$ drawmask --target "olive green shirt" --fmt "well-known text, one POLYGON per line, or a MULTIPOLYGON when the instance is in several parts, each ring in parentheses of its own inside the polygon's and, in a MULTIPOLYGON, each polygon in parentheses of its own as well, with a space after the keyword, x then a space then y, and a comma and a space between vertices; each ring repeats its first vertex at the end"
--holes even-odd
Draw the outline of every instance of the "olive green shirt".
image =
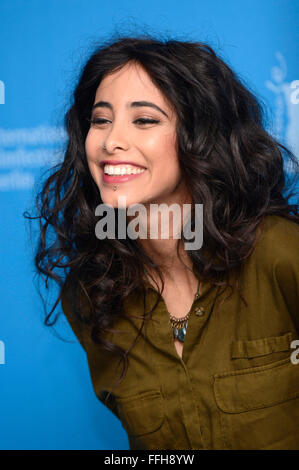
MULTIPOLYGON (((236 290, 228 298, 228 289, 216 298, 217 293, 224 288, 202 282, 202 294, 192 305, 183 351, 181 359, 174 346, 171 324, 164 300, 160 300, 150 319, 142 329, 142 333, 130 351, 128 369, 124 379, 114 391, 107 405, 119 419, 127 432, 131 449, 299 449, 299 365, 291 361, 291 355, 297 348, 299 360, 299 342, 295 349, 290 344, 299 337, 299 225, 278 216, 266 216, 264 223, 264 228, 250 257, 246 259, 240 277, 240 285, 248 307, 241 300, 236 290)), ((89 331, 75 320, 65 299, 62 304, 65 315, 86 352, 95 394, 103 402, 106 395, 121 372, 118 356, 104 351, 89 338, 89 331)), ((132 317, 118 319, 113 328, 118 331, 107 335, 109 340, 125 349, 129 348, 142 323, 142 319, 132 317)), ((129 314, 142 315, 144 308, 142 290, 136 289, 125 301, 125 309, 129 314)), ((156 290, 148 282, 146 298, 147 309, 155 303, 156 290)))

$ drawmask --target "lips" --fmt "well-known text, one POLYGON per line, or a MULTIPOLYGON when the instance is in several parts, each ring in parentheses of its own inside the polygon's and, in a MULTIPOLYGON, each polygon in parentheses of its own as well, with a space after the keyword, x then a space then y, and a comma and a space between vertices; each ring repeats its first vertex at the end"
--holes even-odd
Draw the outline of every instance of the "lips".
POLYGON ((133 162, 129 161, 113 161, 105 160, 100 163, 101 168, 104 168, 105 165, 131 165, 139 168, 146 169, 145 167, 133 162))
POLYGON ((112 183, 125 183, 139 177, 140 178, 145 174, 147 170, 145 168, 145 171, 138 174, 139 173, 135 174, 117 175, 109 175, 104 173, 104 169, 102 167, 102 174, 103 182, 107 184, 112 183))

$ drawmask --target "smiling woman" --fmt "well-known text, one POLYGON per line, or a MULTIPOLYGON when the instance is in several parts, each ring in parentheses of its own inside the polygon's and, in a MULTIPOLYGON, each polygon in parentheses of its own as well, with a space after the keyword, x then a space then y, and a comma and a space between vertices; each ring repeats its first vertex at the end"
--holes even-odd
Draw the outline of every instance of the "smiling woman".
POLYGON ((298 162, 293 154, 265 131, 261 105, 227 64, 206 44, 173 40, 161 41, 152 37, 132 38, 122 37, 99 46, 84 65, 74 92, 74 101, 64 117, 68 138, 63 162, 55 167, 36 198, 41 232, 35 260, 38 273, 60 283, 59 299, 46 318, 47 325, 60 299, 64 313, 86 353, 95 394, 121 421, 128 434, 131 449, 294 449, 299 447, 299 366, 290 361, 292 343, 299 338, 299 222, 298 205, 288 200, 295 196, 290 179, 286 180, 283 169, 284 160, 288 159, 295 184, 298 180, 298 162), (175 203, 180 212, 186 203, 191 205, 191 226, 195 225, 197 204, 203 207, 203 247, 186 251, 174 231, 164 240, 164 225, 173 219, 170 210, 166 221, 161 216, 158 237, 103 239, 96 238, 96 207, 101 204, 113 206, 118 225, 118 199, 125 196, 127 206, 142 205, 148 218, 153 204, 164 204, 168 209, 175 203))

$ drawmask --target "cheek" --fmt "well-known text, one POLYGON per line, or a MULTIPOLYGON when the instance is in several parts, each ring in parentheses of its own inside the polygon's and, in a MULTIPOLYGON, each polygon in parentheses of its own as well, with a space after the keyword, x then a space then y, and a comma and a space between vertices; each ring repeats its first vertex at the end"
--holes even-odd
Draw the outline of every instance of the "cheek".
POLYGON ((172 134, 164 135, 160 138, 154 154, 155 156, 155 165, 161 176, 162 176, 162 173, 167 180, 170 177, 176 177, 180 173, 179 162, 174 138, 172 134))
POLYGON ((99 168, 97 164, 96 155, 96 148, 95 144, 94 139, 91 133, 89 132, 86 138, 85 143, 85 152, 88 166, 91 174, 94 180, 96 181, 96 177, 99 170, 99 168))
POLYGON ((91 160, 87 158, 87 162, 91 176, 94 181, 98 186, 100 182, 100 179, 98 177, 98 172, 97 165, 91 160))
POLYGON ((93 154, 94 144, 94 140, 91 132, 89 131, 86 138, 85 143, 85 152, 87 156, 91 155, 93 154))
POLYGON ((147 154, 147 156, 153 163, 161 165, 170 164, 175 165, 178 161, 176 148, 175 141, 175 136, 171 133, 161 135, 157 136, 153 136, 142 142, 143 149, 147 154))

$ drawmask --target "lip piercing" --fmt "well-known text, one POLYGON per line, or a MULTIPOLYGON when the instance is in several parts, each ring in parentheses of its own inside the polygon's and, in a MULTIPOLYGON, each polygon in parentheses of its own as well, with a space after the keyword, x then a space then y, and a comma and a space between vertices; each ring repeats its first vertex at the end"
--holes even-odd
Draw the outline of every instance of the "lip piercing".
POLYGON ((113 188, 114 192, 115 191, 117 190, 117 186, 114 185, 113 188))

